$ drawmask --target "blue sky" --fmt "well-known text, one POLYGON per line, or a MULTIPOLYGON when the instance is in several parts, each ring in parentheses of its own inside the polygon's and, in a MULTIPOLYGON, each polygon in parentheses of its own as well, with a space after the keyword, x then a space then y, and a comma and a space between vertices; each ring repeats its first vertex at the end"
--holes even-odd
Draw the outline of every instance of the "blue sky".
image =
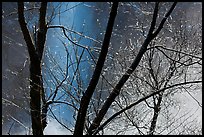
MULTIPOLYGON (((62 3, 61 11, 71 8, 71 9, 67 11, 60 14, 60 19, 58 14, 53 21, 51 25, 62 25, 66 27, 74 30, 78 32, 82 32, 86 35, 93 38, 97 38, 99 34, 102 41, 103 35, 100 35, 100 33, 105 31, 106 26, 107 22, 108 14, 106 14, 109 10, 101 12, 102 18, 98 19, 97 13, 96 8, 97 10, 97 5, 94 3, 88 3, 72 2, 62 3), (101 28, 97 27, 97 23, 101 23, 101 28), (96 5, 94 8, 90 8, 89 4, 90 5, 96 5)), ((66 65, 66 52, 64 47, 58 38, 62 38, 63 34, 61 29, 50 29, 47 34, 46 51, 48 51, 52 54, 58 65, 60 65, 63 71, 65 71, 66 65)), ((66 105, 61 104, 52 108, 54 113, 60 120, 65 122, 64 124, 66 125, 68 120, 69 121, 73 120, 72 115, 72 111, 68 110, 66 105)), ((53 119, 49 120, 48 125, 45 130, 45 134, 69 134, 68 130, 63 128, 56 120, 53 119)), ((188 110, 192 110, 192 112, 198 108, 194 106, 198 106, 194 100, 190 96, 179 94, 178 98, 183 104, 184 111, 188 110)), ((81 74, 84 79, 84 89, 85 89, 90 79, 85 76, 91 76, 92 74, 90 70, 90 64, 86 61, 80 65, 79 71, 84 69, 87 70, 81 74)), ((88 46, 93 46, 94 42, 88 39, 83 38, 80 40, 80 44, 88 46)), ((48 63, 49 59, 47 59, 45 64, 47 65, 48 69, 52 69, 54 73, 56 72, 58 67, 53 63, 48 63)), ((44 87, 49 95, 50 89, 54 90, 57 87, 50 82, 44 87)), ((63 41, 65 41, 70 52, 70 55, 74 60, 75 56, 72 49, 69 45, 68 39, 63 41)), ((202 114, 202 108, 199 108, 196 114, 198 120, 202 120, 202 116, 199 114, 202 114)), ((57 77, 60 81, 64 78, 61 73, 55 73, 57 77)), ((202 102, 201 92, 194 97, 198 98, 199 102, 202 102)), ((60 87, 59 89, 57 97, 63 95, 63 91, 60 87)), ((18 59, 16 54, 14 58, 13 51, 9 59, 10 60, 11 58, 18 59)), ((73 73, 72 69, 69 69, 69 75, 72 77, 73 73)), ((118 19, 121 19, 124 14, 118 14, 118 19)), ((83 58, 86 59, 86 56, 88 56, 87 52, 84 52, 83 58)), ((52 78, 47 75, 44 76, 48 80, 52 78)), ((189 16, 194 13, 193 10, 187 15, 189 16)), ((119 27, 120 25, 122 30, 125 27, 119 23, 119 27)), ((25 115, 21 115, 22 119, 26 119, 25 115)), ((51 4, 57 5, 60 3, 53 2, 51 4)), ((32 28, 33 22, 30 22, 30 28, 32 28)), ((79 47, 79 56, 82 51, 79 47)), ((15 126, 15 130, 18 130, 17 126, 15 126)), ((25 134, 24 129, 21 134, 25 134)), ((51 113, 48 114, 49 118, 50 118, 51 113)), ((14 127, 11 132, 14 133, 14 127)), ((45 74, 49 72, 44 71, 45 74)), ((9 125, 7 129, 11 126, 9 125)), ((9 19, 10 23, 12 23, 9 19)), ((137 9, 137 7, 134 8, 137 9)), ((122 34, 121 37, 122 39, 122 34)), ((19 65, 19 60, 18 63, 19 65)))
MULTIPOLYGON (((95 26, 93 23, 93 11, 89 8, 78 2, 71 2, 69 3, 63 3, 61 9, 61 11, 74 7, 74 8, 70 9, 70 10, 60 14, 60 16, 56 16, 53 21, 51 25, 62 25, 75 31, 80 32, 87 36, 94 38, 96 38, 96 32, 98 31, 94 31, 92 30, 96 30, 95 26), (74 6, 77 5, 76 7, 74 6)), ((46 48, 53 56, 64 72, 65 72, 66 67, 67 63, 66 59, 67 55, 66 51, 62 43, 58 38, 62 38, 60 37, 64 35, 61 29, 51 29, 53 30, 48 30, 48 32, 46 48)), ((73 120, 72 115, 72 111, 68 110, 66 105, 60 105, 56 107, 53 107, 56 109, 53 111, 58 118, 63 118, 63 120, 68 121, 73 120)), ((85 72, 82 72, 82 77, 85 79, 82 81, 86 82, 84 88, 88 82, 86 77, 88 77, 85 75, 92 75, 87 73, 85 73, 89 71, 90 64, 86 61, 80 66, 79 70, 85 69, 85 72)), ((73 60, 74 62, 75 55, 72 48, 68 46, 71 44, 68 40, 62 40, 67 44, 67 48, 70 54, 69 54, 73 60)), ((79 43, 83 45, 90 46, 92 46, 93 43, 94 42, 88 39, 82 38, 79 43)), ((54 71, 59 67, 54 67, 52 63, 49 63, 49 59, 45 58, 45 62, 46 66, 54 71)), ((49 94, 50 90, 50 88, 55 89, 56 86, 50 82, 44 87, 48 87, 49 88, 45 88, 48 94, 49 94)), ((64 92, 60 87, 56 98, 62 95, 64 92)), ((69 76, 73 76, 74 71, 70 68, 68 72, 69 76)), ((63 80, 64 77, 59 73, 57 76, 58 79, 63 80)), ((82 59, 84 58, 85 59, 88 55, 86 51, 85 51, 83 55, 82 59)), ((78 54, 78 56, 80 56, 83 49, 81 48, 77 48, 79 49, 78 54)), ((48 75, 44 75, 47 80, 52 79, 48 75)), ((53 3, 53 5, 58 5, 58 3, 53 3)), ((79 38, 79 35, 74 37, 79 38)), ((68 65, 70 65, 70 62, 68 62, 68 65)), ((94 3, 90 3, 88 4, 92 4, 94 3)), ((66 84, 66 80, 64 83, 66 84)), ((47 73, 46 70, 45 73, 47 73)))

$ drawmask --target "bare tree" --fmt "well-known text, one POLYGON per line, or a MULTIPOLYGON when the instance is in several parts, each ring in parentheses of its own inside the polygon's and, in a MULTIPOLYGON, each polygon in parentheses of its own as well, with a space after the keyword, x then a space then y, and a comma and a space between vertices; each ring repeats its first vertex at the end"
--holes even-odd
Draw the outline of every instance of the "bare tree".
POLYGON ((30 59, 30 102, 31 114, 32 124, 33 134, 36 135, 42 135, 43 133, 43 129, 44 129, 46 125, 45 124, 43 120, 42 122, 41 107, 41 102, 42 96, 44 93, 42 77, 41 70, 41 62, 44 49, 44 46, 46 38, 47 28, 47 24, 45 20, 47 7, 47 2, 43 2, 41 3, 38 28, 37 35, 36 41, 32 40, 32 37, 31 37, 28 29, 27 26, 24 15, 24 3, 19 1, 18 6, 18 17, 22 32, 27 45, 28 50, 30 59))
MULTIPOLYGON (((177 22, 171 27, 174 28, 171 35, 168 34, 168 30, 163 34, 158 36, 150 45, 142 60, 141 65, 138 66, 136 71, 127 83, 124 90, 119 97, 113 107, 114 110, 119 111, 118 113, 114 114, 107 120, 96 130, 94 134, 98 133, 98 130, 102 130, 111 120, 117 116, 117 120, 119 124, 126 123, 126 126, 130 126, 130 130, 137 129, 139 134, 151 134, 155 133, 156 124, 158 120, 158 116, 161 115, 165 117, 169 117, 167 111, 160 113, 161 108, 165 107, 170 111, 174 106, 179 107, 178 103, 174 104, 176 100, 173 96, 178 96, 179 92, 178 88, 173 88, 167 91, 165 88, 169 85, 177 83, 179 81, 185 81, 181 85, 185 84, 187 80, 185 77, 189 74, 189 68, 193 67, 200 64, 202 60, 201 55, 201 50, 196 48, 196 47, 200 47, 197 38, 199 38, 199 32, 195 34, 196 28, 190 30, 180 29, 181 31, 180 35, 173 33, 182 25, 175 25, 177 22), (192 45, 190 49, 185 42, 186 40, 193 41, 197 43, 195 48, 192 45), (170 36, 175 37, 178 39, 172 43, 165 42, 165 36, 168 40, 170 36), (153 95, 146 99, 146 94, 151 93, 158 90, 163 91, 158 94, 153 95), (144 99, 138 100, 139 96, 144 96, 144 99), (188 30, 188 33, 185 33, 185 37, 181 33, 188 30), (123 108, 124 104, 126 107, 120 111, 120 108, 123 108), (135 100, 135 103, 129 103, 135 100), (191 37, 186 38, 187 36, 187 34, 191 37), (163 102, 166 106, 162 106, 163 102), (139 121, 138 118, 143 118, 139 121), (162 45, 160 46, 154 46, 156 45, 162 45), (165 90, 159 90, 164 88, 165 90), (165 101, 162 101, 164 97, 165 101), (169 107, 166 107, 167 103, 169 107), (141 105, 138 106, 139 102, 141 105), (198 35, 194 37, 193 35, 198 35), (135 120, 133 119, 135 116, 135 120), (179 42, 184 41, 181 43, 179 42), (119 108, 117 106, 118 104, 119 108)), ((114 69, 121 68, 125 68, 127 62, 124 62, 133 59, 130 57, 135 55, 136 45, 133 46, 134 39, 129 45, 120 50, 117 54, 119 57, 114 60, 114 62, 119 62, 117 67, 114 67, 114 69), (128 53, 129 57, 124 55, 128 53), (127 51, 124 51, 125 48, 127 51)), ((121 129, 121 125, 117 128, 112 129, 122 133, 128 132, 126 127, 125 129, 121 129)), ((200 80, 196 71, 194 80, 200 80)), ((192 86, 188 86, 189 90, 196 90, 192 86)), ((116 71, 116 75, 123 70, 119 69, 116 71)), ((161 123, 159 123, 163 129, 167 128, 161 123)), ((187 24, 182 22, 183 26, 187 26, 187 24)), ((178 123, 178 121, 171 119, 176 123, 178 123)), ((195 100, 199 106, 199 101, 195 100)), ((132 132, 137 134, 136 130, 132 132)), ((172 128, 169 124, 167 127, 172 128)), ((114 127, 117 127, 117 126, 110 124, 114 127)), ((180 86, 183 87, 188 88, 185 86, 180 86)), ((111 127, 109 125, 107 129, 111 127)), ((192 97, 193 100, 196 99, 192 97)), ((185 121, 186 119, 180 123, 185 121)))
MULTIPOLYGON (((30 79, 30 104, 32 127, 33 135, 43 135, 43 132, 47 125, 47 119, 51 116, 63 127, 70 133, 74 135, 81 135, 86 134, 91 135, 102 134, 110 129, 114 130, 114 134, 123 134, 127 133, 142 134, 170 134, 174 133, 183 134, 189 129, 188 122, 182 125, 175 120, 189 121, 192 117, 190 113, 186 113, 180 117, 174 117, 170 110, 175 106, 179 106, 173 95, 183 92, 186 93, 200 105, 198 101, 191 95, 191 90, 196 90, 198 83, 202 82, 198 75, 191 77, 190 74, 194 67, 201 68, 202 60, 201 53, 199 25, 198 26, 191 24, 185 22, 183 17, 176 14, 177 3, 162 3, 158 2, 152 3, 120 3, 116 2, 110 3, 101 3, 104 7, 97 8, 91 4, 83 3, 79 3, 70 8, 66 5, 59 3, 54 4, 45 2, 37 3, 30 3, 18 2, 18 19, 29 54, 30 79), (62 23, 63 13, 68 13, 70 9, 75 8, 81 4, 102 14, 104 9, 107 16, 106 21, 100 22, 107 22, 107 26, 100 25, 99 19, 96 19, 102 34, 93 38, 88 35, 84 31, 80 32, 76 31, 74 27, 67 26, 62 23), (52 53, 53 49, 47 43, 51 33, 54 33, 56 41, 60 42, 60 55, 56 55, 52 53), (73 118, 67 121, 56 115, 56 109, 63 105, 73 118), (36 13, 38 19, 28 20, 33 16, 32 12, 36 9, 40 11, 36 13), (91 44, 87 46, 83 44, 83 39, 90 40, 91 44), (83 63, 89 63, 91 68, 83 68, 83 63), (58 24, 52 22, 58 15, 59 19, 58 24), (181 132, 176 132, 173 126, 181 128, 181 132), (119 19, 123 17, 127 19, 127 23, 119 19), (176 22, 176 16, 181 20, 176 22), (58 60, 63 61, 61 65, 58 60), (127 35, 123 36, 126 30, 127 35), (123 29, 124 33, 119 30, 123 29), (124 16, 128 14, 132 16, 124 16), (31 24, 34 28, 30 28, 31 24), (88 77, 85 76, 90 73, 88 77)), ((200 133, 199 129, 195 134, 200 133)), ((13 123, 9 130, 13 127, 13 123)))

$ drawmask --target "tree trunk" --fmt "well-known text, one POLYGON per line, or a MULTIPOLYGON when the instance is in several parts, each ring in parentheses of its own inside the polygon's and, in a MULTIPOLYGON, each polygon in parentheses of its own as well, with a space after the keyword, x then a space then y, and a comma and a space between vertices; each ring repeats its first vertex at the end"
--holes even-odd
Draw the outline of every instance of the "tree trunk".
POLYGON ((93 75, 87 89, 82 97, 80 104, 80 108, 79 109, 75 126, 74 135, 83 135, 83 131, 84 127, 85 119, 88 107, 90 100, 93 94, 97 84, 100 77, 101 72, 106 58, 107 52, 108 54, 108 49, 111 36, 114 24, 115 18, 117 14, 118 2, 114 2, 112 6, 108 23, 106 30, 106 32, 101 50, 98 61, 97 62, 93 75))
POLYGON ((126 72, 122 77, 114 88, 100 110, 97 116, 96 116, 88 130, 88 134, 91 135, 92 135, 97 128, 98 127, 99 127, 102 120, 110 107, 112 103, 115 99, 120 93, 120 91, 123 86, 133 72, 135 70, 147 49, 147 47, 152 40, 156 37, 163 27, 164 23, 175 7, 176 6, 176 2, 173 3, 173 4, 165 16, 162 20, 158 27, 156 31, 154 32, 155 29, 157 16, 159 8, 159 4, 160 3, 156 2, 153 14, 153 18, 151 24, 148 34, 143 44, 133 62, 126 72))
POLYGON ((37 59, 35 60, 30 61, 30 98, 31 96, 30 101, 31 115, 32 123, 33 135, 43 135, 42 121, 41 118, 41 93, 43 88, 42 85, 42 81, 41 68, 40 61, 37 59))
POLYGON ((41 66, 41 61, 43 53, 47 30, 45 18, 46 14, 47 2, 42 2, 41 5, 40 10, 39 27, 39 31, 37 37, 37 41, 35 41, 35 45, 34 45, 28 29, 26 21, 24 15, 24 3, 22 2, 18 2, 18 18, 19 22, 24 38, 25 42, 26 42, 29 54, 30 60, 30 101, 31 117, 32 125, 33 135, 43 135, 43 131, 46 125, 46 119, 44 119, 44 118, 46 114, 45 113, 42 117, 41 108, 41 102, 42 94, 44 94, 44 91, 42 78, 41 71, 42 71, 41 66), (42 119, 43 116, 43 121, 42 119))
POLYGON ((163 94, 163 92, 159 94, 159 96, 158 101, 155 107, 154 108, 154 113, 151 124, 150 128, 149 135, 153 135, 155 131, 156 125, 156 124, 158 117, 161 107, 161 103, 163 94))

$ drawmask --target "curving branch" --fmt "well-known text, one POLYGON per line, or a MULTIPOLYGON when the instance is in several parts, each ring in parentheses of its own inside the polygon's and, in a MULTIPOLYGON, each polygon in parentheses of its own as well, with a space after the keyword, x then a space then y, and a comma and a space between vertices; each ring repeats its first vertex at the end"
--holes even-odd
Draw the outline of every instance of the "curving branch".
POLYGON ((143 56, 146 51, 149 44, 157 35, 160 31, 163 26, 164 23, 173 10, 175 6, 175 4, 173 4, 169 11, 165 16, 156 32, 158 33, 153 33, 156 24, 156 20, 158 11, 158 7, 159 3, 157 1, 155 5, 152 21, 151 24, 150 29, 147 36, 138 53, 131 65, 127 70, 125 74, 122 77, 114 88, 112 92, 111 92, 109 96, 100 110, 99 113, 93 121, 89 129, 88 134, 91 135, 94 131, 100 124, 102 120, 107 112, 109 108, 115 99, 120 93, 121 88, 122 88, 125 83, 129 78, 130 76, 139 64, 139 63, 143 56))
POLYGON ((78 35, 85 38, 89 39, 97 43, 102 43, 102 41, 98 40, 95 39, 86 35, 79 32, 75 31, 71 29, 66 28, 65 26, 59 25, 50 25, 46 28, 50 29, 48 28, 61 28, 62 29, 65 36, 67 37, 65 34, 65 30, 78 35))
POLYGON ((95 135, 101 130, 110 122, 119 115, 129 109, 132 108, 132 107, 137 105, 143 101, 144 101, 149 98, 155 95, 165 91, 165 90, 175 87, 184 85, 188 84, 197 83, 202 83, 202 81, 190 81, 188 82, 180 83, 169 86, 165 88, 163 88, 146 96, 131 104, 118 112, 113 115, 100 126, 97 128, 93 134, 94 135, 95 135))
POLYGON ((200 57, 190 54, 180 51, 178 51, 173 49, 167 48, 163 46, 154 46, 147 49, 148 50, 149 50, 153 48, 158 48, 156 49, 162 48, 162 49, 174 52, 180 53, 188 56, 202 60, 202 57, 200 57))
POLYGON ((72 133, 73 131, 60 121, 55 115, 49 107, 51 113, 56 121, 61 125, 72 133))

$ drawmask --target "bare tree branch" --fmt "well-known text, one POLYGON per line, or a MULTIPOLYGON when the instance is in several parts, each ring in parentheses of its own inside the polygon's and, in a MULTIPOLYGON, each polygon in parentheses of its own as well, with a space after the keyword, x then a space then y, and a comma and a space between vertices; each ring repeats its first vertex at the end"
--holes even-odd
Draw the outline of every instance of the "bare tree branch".
POLYGON ((60 121, 55 115, 49 107, 51 113, 54 117, 55 121, 56 119, 58 123, 68 130, 72 133, 73 131, 60 121))
POLYGON ((176 6, 177 2, 174 2, 170 9, 169 10, 166 14, 165 17, 164 17, 159 25, 158 29, 152 34, 156 37, 163 27, 163 26, 165 22, 172 12, 176 6))
POLYGON ((91 40, 98 43, 102 43, 102 41, 97 40, 93 38, 81 33, 71 29, 66 28, 65 26, 59 25, 50 25, 46 28, 50 29, 48 28, 60 28, 64 30, 65 31, 66 30, 70 32, 74 33, 80 36, 91 40))
POLYGON ((156 1, 155 6, 153 14, 153 17, 149 31, 149 33, 147 34, 152 35, 153 32, 155 28, 157 16, 158 16, 158 12, 159 8, 158 10, 159 2, 157 2, 156 1))
MULTIPOLYGON (((150 28, 149 32, 143 44, 133 62, 129 68, 128 68, 126 72, 119 81, 107 99, 99 112, 99 113, 93 121, 89 129, 89 134, 91 135, 94 131, 100 124, 100 123, 104 117, 112 103, 119 94, 121 89, 125 83, 129 78, 130 76, 133 72, 135 70, 147 49, 147 47, 152 40, 156 37, 159 32, 161 30, 157 31, 158 33, 151 34, 154 28, 155 27, 158 10, 158 4, 160 3, 156 3, 155 5, 154 14, 153 12, 153 17, 150 28)), ((170 10, 165 17, 166 18, 169 16, 172 11, 173 11, 174 8, 173 5, 170 9, 170 10)), ((167 19, 163 19, 163 24, 161 24, 159 29, 162 28, 163 25, 166 20, 167 19)))
POLYGON ((41 5, 40 9, 39 26, 39 30, 37 33, 37 45, 34 45, 33 43, 26 24, 24 14, 24 3, 22 2, 18 2, 18 18, 23 35, 26 42, 29 54, 30 60, 30 87, 31 85, 30 94, 30 102, 31 114, 32 124, 33 134, 36 135, 43 135, 43 130, 46 126, 46 122, 44 118, 42 122, 41 107, 41 99, 43 99, 44 90, 43 85, 41 70, 41 61, 44 48, 44 46, 46 38, 46 34, 47 30, 46 23, 45 19, 47 6, 47 2, 42 2, 41 5))
POLYGON ((108 50, 110 40, 114 24, 115 18, 117 14, 118 2, 114 2, 112 6, 108 23, 104 39, 100 54, 98 60, 92 77, 87 89, 86 89, 85 93, 82 97, 80 104, 80 106, 77 117, 77 122, 76 120, 74 135, 83 135, 83 132, 85 120, 86 115, 88 106, 93 93, 95 89, 99 79, 105 60, 108 50))
POLYGON ((200 57, 190 54, 180 51, 168 48, 167 48, 163 46, 154 46, 147 49, 148 50, 154 48, 161 48, 165 50, 168 50, 173 52, 177 52, 185 55, 190 56, 194 58, 196 58, 202 60, 202 57, 200 57))
POLYGON ((142 98, 126 107, 113 115, 107 120, 99 127, 98 127, 96 131, 95 129, 94 135, 98 133, 99 131, 103 129, 104 125, 105 126, 116 117, 127 110, 131 108, 132 108, 132 107, 137 105, 143 101, 144 101, 149 98, 157 94, 159 94, 159 93, 171 88, 178 86, 189 84, 198 83, 202 83, 202 81, 190 81, 188 82, 180 83, 173 85, 167 87, 159 90, 148 95, 142 98))
POLYGON ((37 45, 36 45, 38 50, 38 54, 40 61, 42 58, 43 53, 44 49, 44 45, 46 40, 47 27, 46 20, 45 21, 47 6, 47 2, 42 2, 41 5, 40 9, 39 26, 39 31, 37 33, 37 45))
POLYGON ((22 2, 18 2, 18 16, 19 22, 24 38, 24 39, 26 42, 28 50, 30 56, 30 60, 35 60, 35 58, 33 58, 37 55, 36 54, 33 42, 32 41, 29 31, 27 27, 27 24, 25 20, 24 13, 24 3, 22 2))
POLYGON ((185 87, 181 86, 190 96, 192 99, 196 101, 198 105, 202 108, 202 104, 189 92, 185 87))

